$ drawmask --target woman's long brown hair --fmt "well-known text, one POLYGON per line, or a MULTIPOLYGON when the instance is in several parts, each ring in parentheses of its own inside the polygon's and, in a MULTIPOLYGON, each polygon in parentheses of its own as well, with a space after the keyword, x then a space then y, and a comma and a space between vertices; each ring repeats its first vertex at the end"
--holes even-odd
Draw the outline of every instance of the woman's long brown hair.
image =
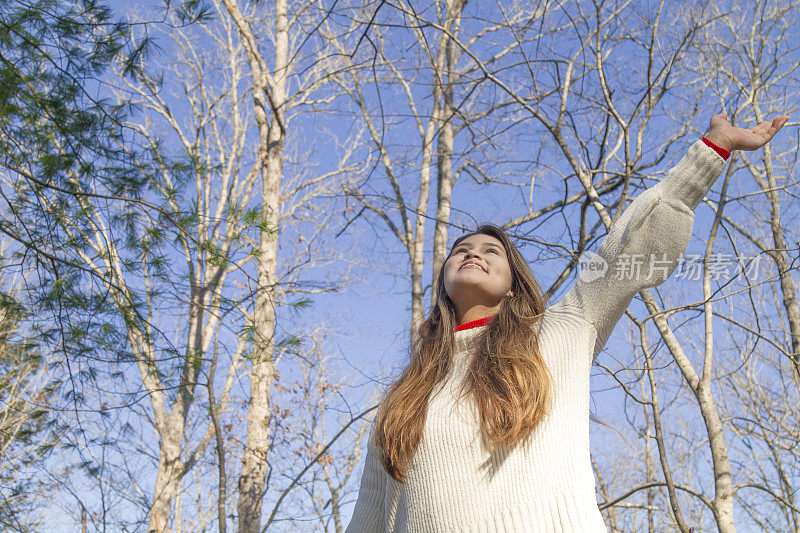
MULTIPOLYGON (((504 297, 498 313, 476 341, 474 357, 462 384, 464 393, 472 396, 480 416, 480 427, 484 446, 491 452, 501 445, 511 447, 524 440, 543 419, 549 406, 551 394, 551 377, 539 350, 538 338, 534 326, 542 316, 546 303, 539 285, 525 260, 506 234, 495 225, 482 225, 474 232, 458 237, 450 252, 464 239, 473 235, 487 235, 498 239, 504 246, 511 271, 513 297, 504 297)), ((436 298, 429 316, 419 327, 417 334, 412 341, 410 362, 401 375, 387 390, 378 410, 375 437, 384 468, 397 482, 404 483, 409 464, 422 438, 429 400, 436 384, 444 378, 450 369, 455 347, 454 335, 457 324, 455 308, 444 288, 444 266, 440 269, 436 286, 436 298)))

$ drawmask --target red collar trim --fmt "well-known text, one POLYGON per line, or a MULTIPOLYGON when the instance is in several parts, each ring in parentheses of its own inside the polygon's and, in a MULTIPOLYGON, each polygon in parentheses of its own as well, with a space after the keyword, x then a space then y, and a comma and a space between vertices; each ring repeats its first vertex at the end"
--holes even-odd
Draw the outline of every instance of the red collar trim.
POLYGON ((495 316, 489 316, 487 317, 471 321, 460 325, 455 328, 455 331, 460 331, 473 328, 482 326, 486 324, 492 320, 495 316))

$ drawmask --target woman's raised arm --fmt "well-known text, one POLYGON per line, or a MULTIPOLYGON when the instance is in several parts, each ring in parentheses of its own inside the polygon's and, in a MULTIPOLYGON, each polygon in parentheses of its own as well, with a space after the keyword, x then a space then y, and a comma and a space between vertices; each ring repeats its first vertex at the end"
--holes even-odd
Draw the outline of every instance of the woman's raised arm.
POLYGON ((731 126, 725 114, 712 116, 709 130, 703 138, 692 145, 682 160, 668 172, 665 178, 639 195, 624 211, 603 241, 596 253, 587 253, 577 280, 573 286, 556 305, 572 309, 595 327, 597 335, 592 359, 600 352, 633 297, 643 289, 661 284, 670 276, 688 245, 692 231, 694 210, 722 172, 728 155, 733 149, 754 150, 766 144, 788 120, 788 116, 780 116, 748 130, 731 126))

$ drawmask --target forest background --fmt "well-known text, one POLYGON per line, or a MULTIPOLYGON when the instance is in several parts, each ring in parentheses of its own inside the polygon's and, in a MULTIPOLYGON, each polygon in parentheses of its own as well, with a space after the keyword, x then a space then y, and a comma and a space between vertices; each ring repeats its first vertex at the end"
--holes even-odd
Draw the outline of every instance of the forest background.
MULTIPOLYGON (((409 329, 426 316, 432 284, 454 238, 484 221, 501 225, 513 235, 552 302, 574 282, 582 252, 596 248, 626 205, 660 178, 704 132, 711 115, 723 111, 740 127, 797 111, 800 7, 796 1, 551 1, 260 0, 116 3, 12 0, 0 7, 0 529, 10 531, 344 531, 357 495, 367 431, 378 397, 407 361, 409 329)), ((800 341, 797 149, 800 133, 793 118, 775 140, 758 152, 733 154, 722 176, 696 211, 692 242, 680 266, 665 284, 637 295, 592 370, 592 456, 598 502, 610 531, 800 531, 800 341)))

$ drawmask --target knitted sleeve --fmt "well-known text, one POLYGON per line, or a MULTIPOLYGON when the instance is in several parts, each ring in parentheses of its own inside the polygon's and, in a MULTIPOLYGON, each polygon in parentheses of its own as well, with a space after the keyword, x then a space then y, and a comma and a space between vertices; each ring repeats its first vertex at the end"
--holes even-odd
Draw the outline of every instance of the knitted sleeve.
POLYGON ((626 208, 603 241, 596 253, 588 252, 581 259, 581 266, 577 281, 557 304, 573 310, 594 326, 597 332, 593 355, 593 360, 602 349, 633 297, 643 289, 661 284, 670 276, 688 245, 692 233, 694 210, 719 176, 725 165, 724 155, 703 139, 693 144, 683 158, 660 182, 643 192, 626 208))
POLYGON ((375 422, 373 419, 368 438, 367 452, 357 500, 352 517, 344 533, 383 533, 385 530, 384 503, 387 479, 387 475, 380 460, 380 455, 375 442, 375 422))

